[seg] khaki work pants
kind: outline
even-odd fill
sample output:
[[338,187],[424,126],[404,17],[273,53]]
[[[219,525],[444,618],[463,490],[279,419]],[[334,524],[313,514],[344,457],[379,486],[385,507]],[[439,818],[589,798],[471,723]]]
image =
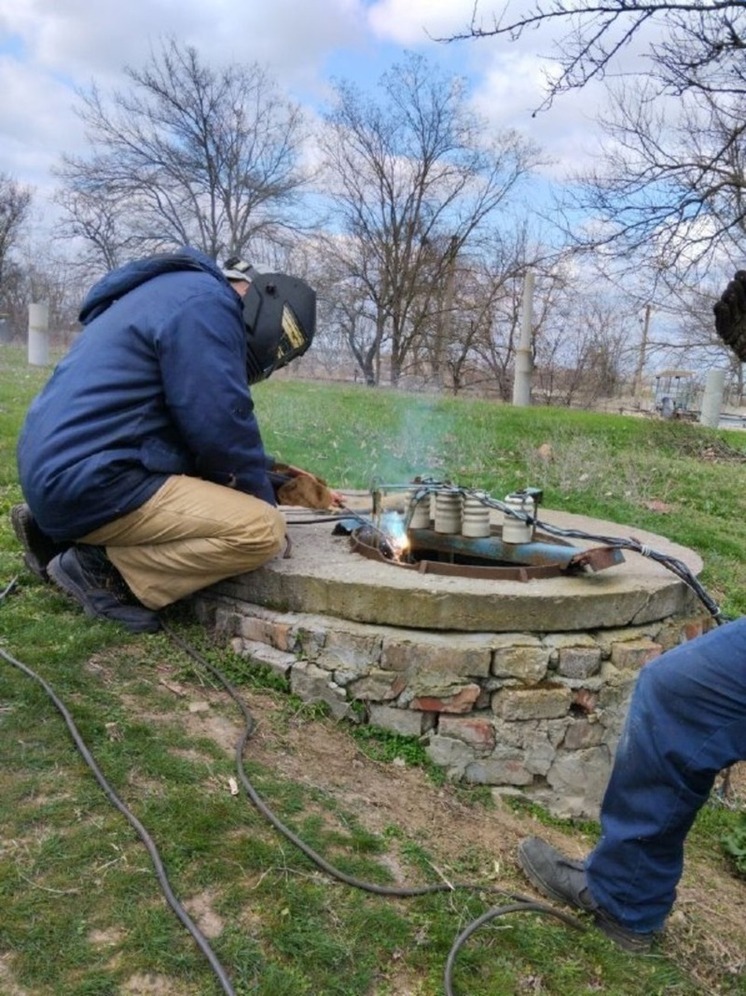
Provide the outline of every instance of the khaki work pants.
[[107,555],[138,599],[148,608],[156,610],[220,580],[258,568],[280,551],[285,535],[285,521],[279,510],[260,499],[226,487],[188,476],[172,476],[147,502],[137,509],[88,534],[79,541],[105,547]]

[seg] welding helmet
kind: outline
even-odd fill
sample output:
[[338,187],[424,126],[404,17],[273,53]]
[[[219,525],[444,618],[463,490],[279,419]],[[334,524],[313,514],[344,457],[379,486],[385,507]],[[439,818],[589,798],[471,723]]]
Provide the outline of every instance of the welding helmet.
[[316,319],[316,293],[304,280],[279,273],[260,273],[238,260],[232,259],[226,262],[222,272],[231,279],[245,279],[251,283],[243,299],[243,316],[247,337],[247,374],[250,385],[268,378],[272,373],[306,352],[314,338]]

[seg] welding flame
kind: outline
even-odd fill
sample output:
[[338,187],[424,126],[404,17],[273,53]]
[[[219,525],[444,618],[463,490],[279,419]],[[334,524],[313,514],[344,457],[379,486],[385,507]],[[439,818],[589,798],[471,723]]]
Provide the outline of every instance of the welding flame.
[[404,518],[398,513],[388,513],[382,518],[381,527],[391,547],[395,560],[400,561],[407,555],[410,547],[410,543],[404,527]]

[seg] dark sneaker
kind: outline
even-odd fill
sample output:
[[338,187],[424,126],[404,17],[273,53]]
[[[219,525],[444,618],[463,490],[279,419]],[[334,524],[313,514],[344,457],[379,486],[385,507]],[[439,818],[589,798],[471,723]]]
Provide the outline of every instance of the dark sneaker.
[[34,519],[29,507],[24,503],[12,507],[10,511],[11,523],[15,534],[24,552],[24,561],[27,567],[31,572],[44,581],[48,581],[47,565],[54,557],[63,551],[65,547],[55,542],[42,531]]
[[116,622],[132,632],[154,632],[160,629],[160,622],[157,614],[137,601],[119,573],[106,556],[102,548],[79,543],[53,558],[47,568],[50,579],[80,603],[88,616]]
[[538,891],[552,900],[592,914],[597,927],[624,950],[635,953],[645,953],[651,948],[654,933],[639,933],[626,928],[597,904],[588,890],[585,870],[582,862],[570,859],[540,838],[530,837],[521,842],[518,849],[518,860],[526,876]]

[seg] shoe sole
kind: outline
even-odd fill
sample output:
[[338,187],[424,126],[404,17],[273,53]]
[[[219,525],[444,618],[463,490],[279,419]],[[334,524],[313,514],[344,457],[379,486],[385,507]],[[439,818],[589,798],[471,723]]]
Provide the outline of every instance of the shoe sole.
[[33,544],[31,540],[31,531],[29,523],[30,513],[23,505],[13,506],[10,512],[11,524],[15,535],[24,552],[23,556],[24,562],[29,571],[45,582],[49,580],[47,566],[33,552]]
[[642,934],[637,935],[622,928],[616,923],[609,920],[601,910],[592,913],[596,927],[618,946],[630,954],[643,954],[651,952],[654,937]]

